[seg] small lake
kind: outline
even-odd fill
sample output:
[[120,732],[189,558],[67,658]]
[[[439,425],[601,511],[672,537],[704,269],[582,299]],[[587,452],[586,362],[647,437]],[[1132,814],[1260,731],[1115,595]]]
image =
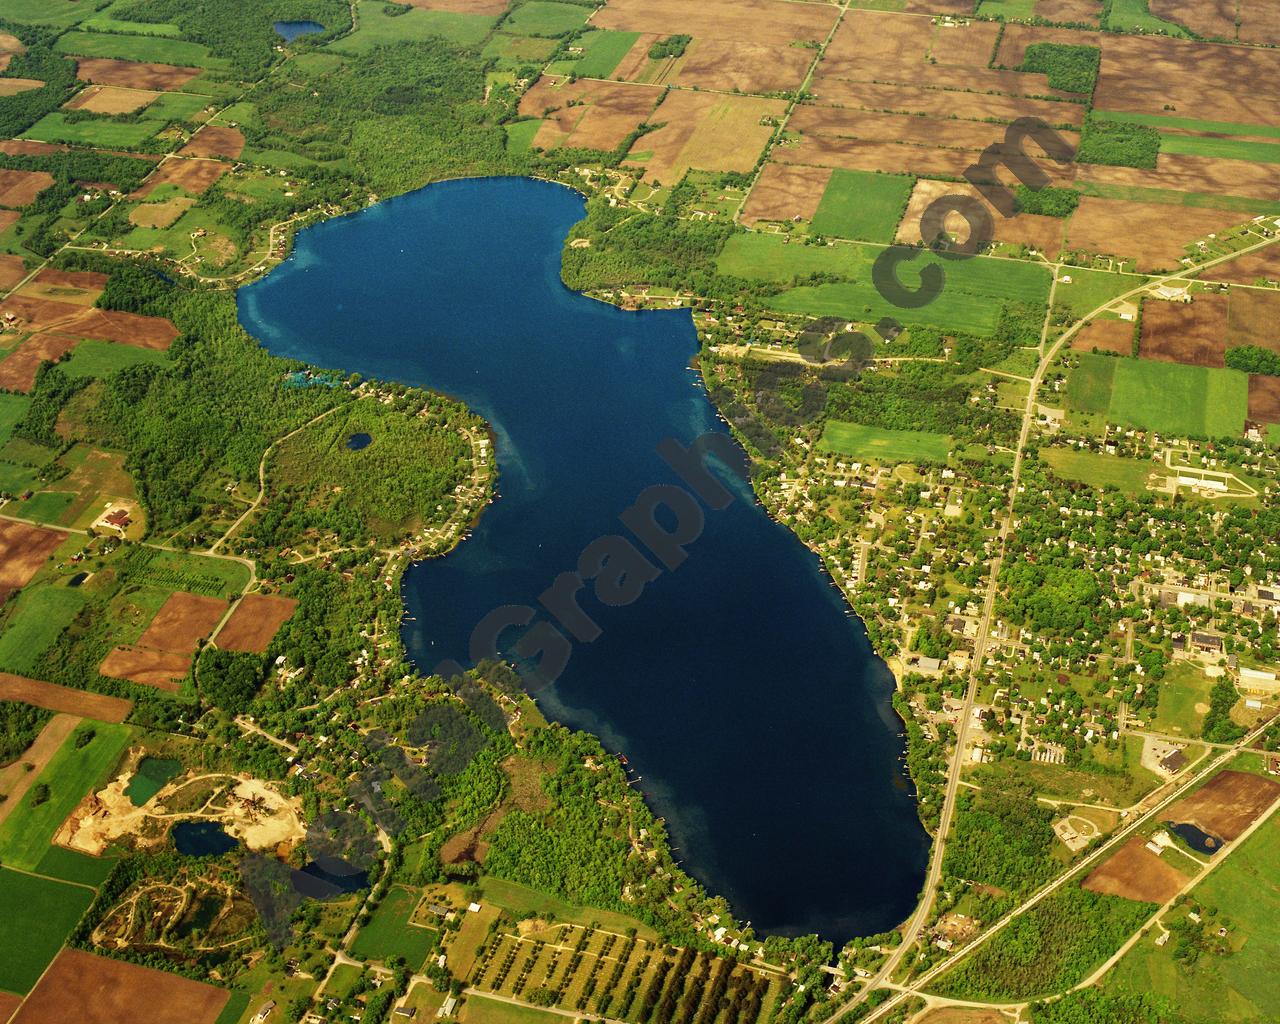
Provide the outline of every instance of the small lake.
[[217,856],[230,852],[239,846],[239,841],[228,834],[220,823],[209,821],[190,821],[177,824],[172,828],[172,835],[176,849],[181,854],[194,857]]
[[325,31],[324,25],[313,21],[305,20],[298,21],[278,21],[274,23],[274,30],[288,43],[301,36],[312,34],[319,34]]
[[1209,855],[1215,854],[1222,846],[1221,840],[1214,836],[1189,823],[1172,823],[1166,822],[1166,827],[1185,842],[1192,849],[1202,854]]
[[182,766],[179,760],[147,756],[142,758],[124,792],[136,807],[142,806],[152,799],[166,784],[181,772]]
[[349,450],[358,451],[365,449],[371,444],[373,439],[371,435],[367,433],[354,433],[346,440],[346,446]]
[[[597,537],[626,532],[617,518],[651,484],[682,484],[656,450],[666,438],[687,445],[706,432],[724,430],[690,361],[699,346],[689,310],[628,312],[569,291],[559,278],[563,238],[584,212],[583,198],[567,188],[526,178],[444,182],[300,232],[293,257],[238,294],[243,325],[279,356],[452,393],[485,417],[497,436],[500,498],[485,511],[472,536],[449,556],[416,565],[405,575],[403,637],[412,658],[426,672],[448,656],[468,665],[470,633],[485,615],[502,605],[537,605],[539,596]],[[929,845],[904,768],[902,726],[890,707],[893,679],[813,554],[758,507],[748,486],[734,481],[735,500],[722,511],[706,510],[704,529],[677,570],[660,574],[629,607],[607,606],[584,590],[581,605],[602,630],[598,640],[576,644],[565,672],[537,697],[547,716],[599,736],[610,750],[624,754],[654,812],[665,818],[681,863],[760,931],[813,933],[838,941],[895,927],[911,913],[923,878]]]
[[318,858],[305,865],[302,869],[292,872],[292,883],[296,891],[305,896],[320,899],[329,899],[338,894],[349,894],[369,887],[368,871],[358,870],[344,860],[336,858]]

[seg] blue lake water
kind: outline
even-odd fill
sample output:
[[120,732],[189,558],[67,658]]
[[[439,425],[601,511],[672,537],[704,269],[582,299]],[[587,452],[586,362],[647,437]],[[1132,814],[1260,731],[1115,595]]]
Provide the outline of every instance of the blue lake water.
[[349,437],[345,443],[346,447],[350,450],[357,451],[367,448],[372,442],[372,435],[362,432],[353,434]]
[[171,831],[176,849],[181,854],[188,856],[217,856],[234,850],[239,844],[238,840],[228,834],[219,823],[211,821],[189,821],[176,824]]
[[[688,310],[626,312],[565,289],[558,274],[564,236],[585,210],[580,196],[566,188],[525,179],[485,179],[438,184],[300,233],[293,257],[239,295],[241,322],[273,352],[316,364],[441,390],[459,397],[487,419],[497,435],[500,498],[485,512],[472,537],[447,557],[414,566],[405,577],[405,644],[426,672],[448,656],[468,664],[469,636],[485,614],[502,605],[533,605],[559,573],[575,569],[584,546],[605,534],[627,533],[617,518],[649,485],[681,483],[655,450],[668,437],[687,445],[704,432],[724,430],[689,363],[698,343]],[[737,498],[723,511],[706,510],[706,527],[678,568],[657,578],[628,607],[608,607],[584,590],[581,607],[602,629],[598,640],[578,644],[557,683],[537,695],[548,716],[599,735],[609,749],[626,754],[651,807],[665,818],[683,865],[759,930],[819,934],[837,941],[893,927],[911,913],[929,850],[903,764],[902,726],[890,708],[893,679],[809,550],[756,506],[746,484],[734,483]]]
[[324,33],[325,29],[324,25],[313,21],[302,20],[300,21],[278,21],[274,23],[274,29],[287,43],[303,35]]

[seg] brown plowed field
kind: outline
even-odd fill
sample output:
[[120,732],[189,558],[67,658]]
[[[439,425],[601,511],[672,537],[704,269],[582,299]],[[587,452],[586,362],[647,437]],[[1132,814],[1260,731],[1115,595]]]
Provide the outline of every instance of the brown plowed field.
[[1227,296],[1201,294],[1191,303],[1172,302],[1149,299],[1144,303],[1139,354],[1143,358],[1208,367],[1223,367],[1226,348]]
[[176,196],[168,200],[157,203],[144,203],[134,208],[129,215],[129,221],[139,227],[158,228],[167,228],[173,224],[189,209],[197,202],[196,198],[185,196]]
[[194,649],[199,641],[209,636],[225,614],[228,606],[226,601],[182,592],[174,592],[160,609],[137,642],[139,646],[164,651],[188,653]]
[[2,140],[0,144],[0,153],[19,156],[28,155],[45,155],[69,151],[71,147],[65,145],[32,141],[33,140]]
[[650,64],[649,51],[653,44],[659,41],[663,36],[653,33],[641,33],[632,46],[624,56],[610,78],[631,81],[638,81]]
[[[1175,154],[1161,154],[1155,170],[1087,164],[1079,164],[1079,177],[1082,182],[1158,188],[1175,191],[1238,196],[1271,200],[1280,192],[1280,165]],[[1248,216],[1237,212],[1232,223],[1238,223]]]
[[281,626],[291,618],[298,604],[294,599],[271,595],[251,594],[243,597],[215,639],[215,643],[220,649],[261,654],[265,652]]
[[169,973],[72,949],[63,949],[14,1017],[11,1024],[120,1024],[127,1021],[149,1024],[214,1024],[230,997],[231,992]]
[[179,682],[187,676],[193,656],[169,651],[161,651],[132,646],[122,646],[113,649],[99,666],[99,672],[105,676],[126,680],[170,692],[178,692],[180,688]]
[[825,53],[822,68],[848,63],[855,67],[860,64],[882,65],[897,62],[906,65],[918,65],[926,59],[931,38],[932,27],[924,19],[886,12],[856,9],[848,11]]
[[700,0],[695,5],[683,0],[612,0],[607,6],[597,11],[592,23],[593,27],[654,34],[663,37],[675,34],[687,34],[696,39],[717,39],[789,46],[792,42],[807,41],[821,42],[828,35],[839,13],[834,6],[816,3],[794,3],[783,0]]
[[815,77],[811,90],[817,99],[825,103],[930,115],[941,118],[955,117],[975,121],[994,120],[1009,122],[1024,116],[1038,117],[1052,125],[1063,124],[1079,125],[1083,122],[1084,105],[1014,97],[942,90],[915,86],[853,83],[820,72]]
[[77,74],[81,80],[98,84],[157,91],[170,91],[179,89],[201,73],[198,68],[100,58],[77,57]]
[[1084,196],[1069,222],[1067,247],[1110,256],[1136,259],[1139,271],[1148,271],[1176,268],[1183,257],[1185,245],[1239,222],[1240,213],[1175,205],[1157,204],[1101,199]]
[[56,361],[75,347],[82,339],[54,332],[44,332],[33,335],[24,342],[0,364],[0,388],[25,394],[32,390],[39,367],[46,360]]
[[1113,855],[1086,877],[1081,887],[1092,892],[1121,897],[1135,901],[1163,904],[1175,897],[1191,879],[1147,849],[1143,836],[1133,836]]
[[1255,422],[1280,424],[1280,377],[1257,375],[1249,377],[1248,404],[1248,419]]
[[1095,319],[1083,327],[1072,340],[1071,349],[1075,351],[1095,351],[1130,356],[1132,352],[1135,325],[1134,321]]
[[1103,8],[1103,0],[1039,0],[1032,11],[1034,15],[1049,21],[1064,23],[1086,23],[1099,24]]
[[6,231],[22,218],[20,211],[0,209],[0,232]]
[[18,1008],[22,1001],[21,997],[7,993],[0,992],[0,1021],[7,1021]]
[[[648,117],[663,93],[660,88],[623,83],[583,80],[570,84],[544,75],[520,100],[520,114],[547,118],[534,139],[534,145],[546,149],[565,145],[609,151],[615,148]],[[570,101],[579,101],[580,105],[569,107]]]
[[796,217],[810,221],[815,213],[831,177],[832,169],[771,163],[765,165],[743,209],[742,220],[749,225],[762,221],[789,221]]
[[1206,279],[1243,284],[1254,284],[1260,280],[1280,282],[1280,245],[1275,245],[1250,253],[1214,267],[1204,275]]
[[[746,172],[752,170],[775,129],[761,121],[768,116],[779,120],[786,111],[786,101],[678,90],[669,93],[654,117],[665,125],[637,140],[628,163],[639,163],[646,168],[646,180],[674,186],[688,169]],[[653,154],[642,160],[636,160],[640,153]]]
[[74,109],[109,115],[132,113],[146,106],[159,97],[159,92],[149,90],[127,89],[114,86],[90,85],[75,95],[64,105],[64,109]]
[[1237,771],[1223,771],[1190,796],[1174,804],[1165,814],[1168,821],[1194,824],[1203,831],[1227,841],[1235,840],[1258,818],[1265,812],[1280,794],[1280,783],[1265,777]]
[[51,267],[45,267],[38,272],[33,280],[41,284],[102,292],[110,276],[102,273],[85,271],[79,272],[59,270]]
[[0,672],[0,699],[26,703],[53,711],[113,723],[119,723],[125,720],[132,709],[132,701],[120,698],[64,687],[51,683]]
[[[939,196],[957,194],[979,199],[986,207],[992,219],[992,240],[1033,248],[1054,256],[1061,248],[1065,225],[1064,219],[1025,214],[1006,218],[985,200],[977,189],[967,184],[919,179],[897,230],[897,240],[911,245],[921,241],[920,220],[925,209]],[[967,240],[968,226],[962,215],[957,212],[949,216],[946,230],[961,243]]]
[[166,319],[80,306],[70,303],[15,294],[0,302],[0,313],[11,312],[33,329],[60,333],[75,337],[117,342],[143,348],[167,350],[178,335],[177,329]]
[[226,163],[217,160],[197,159],[174,159],[166,160],[130,198],[137,199],[144,198],[162,184],[173,184],[194,195],[201,195],[229,169]]
[[997,56],[997,64],[1007,68],[1017,68],[1023,63],[1026,47],[1038,43],[1053,43],[1067,45],[1100,46],[1101,33],[1011,23],[1006,25]]
[[1149,7],[1150,13],[1155,17],[1181,25],[1202,37],[1234,40],[1236,36],[1236,0],[1150,0]]
[[429,10],[481,15],[495,17],[503,13],[508,5],[508,0],[406,0],[411,6],[425,10]]
[[235,160],[242,154],[245,144],[245,140],[241,132],[233,128],[205,126],[196,133],[187,145],[180,150],[179,155],[187,157],[223,157]]
[[971,22],[964,25],[945,25],[941,23],[934,27],[930,57],[940,65],[956,65],[974,68],[986,68],[990,62],[1000,30],[999,24],[992,22]]
[[53,176],[46,172],[4,169],[0,169],[0,206],[15,208],[22,208],[32,203],[43,191],[54,183]]
[[997,1011],[962,1007],[942,1007],[931,1011],[916,1020],[913,1024],[1010,1024],[1010,1019]]
[[1280,292],[1235,289],[1231,293],[1226,329],[1226,348],[1248,345],[1259,346],[1280,353]]
[[1005,126],[978,122],[879,112],[847,108],[804,104],[795,108],[787,128],[808,135],[842,136],[880,142],[889,142],[969,150],[976,153],[1004,139]]
[[945,150],[813,135],[803,138],[796,144],[775,148],[771,159],[782,163],[895,173],[908,173],[920,176],[960,177],[977,156],[976,151]]
[[1239,0],[1239,15],[1240,19],[1239,38],[1242,42],[1268,44],[1280,44],[1280,0]]
[[45,267],[26,285],[19,290],[20,295],[36,299],[44,299],[82,306],[92,306],[101,294],[107,279],[107,275],[92,273],[69,273]]
[[45,83],[39,80],[23,78],[11,78],[0,78],[0,97],[7,97],[41,88]]
[[0,590],[7,591],[22,588],[30,581],[68,535],[63,531],[6,520],[0,520]]
[[1276,126],[1276,111],[1280,103],[1280,50],[1244,48],[1158,37],[1107,34],[1103,40],[1101,71],[1094,99],[1096,109],[1170,116],[1203,117],[1219,121]]
[[973,9],[972,5],[964,0],[907,0],[905,9],[908,14],[947,14],[959,16],[966,16],[972,13]]
[[790,92],[802,84],[816,52],[807,48],[734,40],[700,39],[690,44],[673,81],[683,86],[703,89],[749,93]]
[[[25,266],[22,257],[14,255],[0,255],[0,290],[7,290],[12,288],[24,279],[29,272]],[[6,230],[9,225],[0,226],[0,231]]]

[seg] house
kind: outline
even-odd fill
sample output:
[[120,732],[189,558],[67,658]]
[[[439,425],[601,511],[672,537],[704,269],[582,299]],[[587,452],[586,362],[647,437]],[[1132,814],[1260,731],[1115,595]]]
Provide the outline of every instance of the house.
[[131,520],[127,509],[115,509],[106,516],[104,520],[107,524],[123,531],[129,527]]
[[273,1001],[269,1001],[262,1006],[252,1019],[256,1024],[260,1024],[268,1018],[277,1004]]
[[408,1007],[398,1007],[393,1010],[393,1016],[408,1020],[412,1020],[416,1014],[416,1010]]
[[1159,762],[1161,769],[1171,775],[1176,774],[1184,768],[1189,762],[1183,750],[1179,749],[1173,751]]
[[1196,650],[1202,653],[1221,654],[1224,649],[1223,638],[1218,635],[1194,631],[1191,635],[1191,643]]

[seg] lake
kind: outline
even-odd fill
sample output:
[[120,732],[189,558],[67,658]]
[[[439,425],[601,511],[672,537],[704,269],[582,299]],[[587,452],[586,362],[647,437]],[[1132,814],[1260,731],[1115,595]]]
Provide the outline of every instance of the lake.
[[[527,179],[505,178],[440,183],[300,233],[293,257],[239,294],[241,322],[273,352],[319,365],[432,388],[457,396],[487,419],[496,434],[500,493],[467,541],[447,557],[415,565],[404,578],[404,643],[424,672],[450,657],[467,665],[471,631],[487,613],[502,605],[531,605],[595,538],[626,531],[617,518],[647,486],[681,482],[655,450],[667,438],[687,445],[705,432],[725,430],[689,362],[699,346],[688,310],[626,312],[571,291],[560,282],[560,253],[568,229],[584,214],[583,198],[567,188]],[[625,754],[651,807],[666,820],[682,864],[760,931],[819,934],[837,941],[894,927],[910,913],[923,878],[929,843],[915,813],[914,792],[904,771],[902,725],[891,710],[892,677],[813,554],[755,504],[748,486],[734,481],[735,500],[721,511],[705,510],[705,528],[677,569],[661,573],[629,607],[609,607],[584,590],[581,607],[601,628],[597,640],[576,644],[565,672],[537,697],[549,717],[599,736],[610,750]]]
[[306,20],[299,21],[278,21],[274,23],[274,29],[287,43],[303,35],[324,33],[325,26],[317,22]]
[[172,829],[172,836],[175,847],[180,854],[193,857],[218,856],[236,849],[239,844],[238,840],[228,834],[220,823],[213,821],[188,821],[175,824]]

